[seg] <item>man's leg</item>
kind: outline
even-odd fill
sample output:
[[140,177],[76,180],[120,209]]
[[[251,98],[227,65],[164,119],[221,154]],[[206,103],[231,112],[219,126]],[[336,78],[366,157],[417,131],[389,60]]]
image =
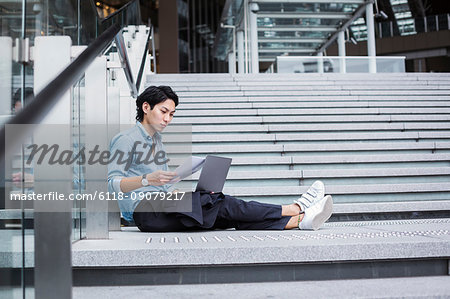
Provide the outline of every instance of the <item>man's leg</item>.
[[282,206],[280,205],[269,204],[252,201],[247,202],[225,194],[225,198],[221,200],[216,222],[215,227],[222,228],[233,227],[237,229],[268,229],[281,230],[287,228],[292,228],[287,223],[293,223],[292,217],[298,220],[300,209],[297,205]]
[[154,212],[134,212],[133,217],[136,225],[140,231],[147,232],[167,232],[184,231],[188,229],[181,223],[174,213]]
[[133,214],[133,218],[136,225],[141,231],[146,232],[162,232],[179,231],[183,231],[187,229],[180,221],[178,217],[173,213],[155,212],[155,211],[152,205],[149,201],[143,200],[138,205],[135,210]]

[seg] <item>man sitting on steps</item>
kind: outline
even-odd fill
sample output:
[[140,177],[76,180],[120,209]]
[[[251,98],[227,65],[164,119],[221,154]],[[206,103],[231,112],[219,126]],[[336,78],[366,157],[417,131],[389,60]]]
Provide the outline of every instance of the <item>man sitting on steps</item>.
[[[324,194],[324,184],[318,180],[298,199],[293,204],[285,205],[279,205],[241,200],[225,194],[201,191],[192,193],[192,212],[162,212],[149,209],[147,200],[134,200],[137,196],[130,196],[138,189],[148,192],[168,192],[168,184],[177,174],[168,170],[167,162],[163,164],[153,163],[136,163],[136,158],[128,165],[121,163],[110,163],[108,167],[108,191],[123,195],[123,199],[118,201],[123,216],[128,222],[135,223],[141,231],[150,232],[159,232],[180,231],[204,229],[220,229],[233,228],[243,230],[279,230],[296,228],[317,230],[328,220],[332,213],[332,197]],[[136,125],[130,129],[120,133],[110,141],[110,154],[120,151],[124,153],[133,153],[137,143],[151,151],[155,157],[155,149],[160,150],[164,149],[161,139],[161,133],[170,123],[174,117],[175,109],[179,102],[178,97],[169,86],[150,86],[136,100],[137,120]]]

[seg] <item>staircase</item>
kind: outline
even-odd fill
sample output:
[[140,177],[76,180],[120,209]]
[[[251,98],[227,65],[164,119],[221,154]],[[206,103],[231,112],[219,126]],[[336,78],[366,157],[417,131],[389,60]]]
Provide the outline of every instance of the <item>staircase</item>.
[[286,203],[298,197],[314,180],[322,179],[326,186],[326,193],[332,194],[336,203],[400,202],[411,201],[438,201],[450,199],[450,75],[446,74],[413,74],[267,74],[231,76],[227,74],[173,75],[149,75],[147,85],[171,85],[181,99],[173,124],[192,124],[194,155],[216,154],[234,158],[223,192],[248,200],[254,199],[272,203]]

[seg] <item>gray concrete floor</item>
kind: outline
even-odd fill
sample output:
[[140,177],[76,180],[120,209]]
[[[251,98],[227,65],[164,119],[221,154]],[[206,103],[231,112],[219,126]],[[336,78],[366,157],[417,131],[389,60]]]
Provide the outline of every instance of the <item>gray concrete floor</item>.
[[450,276],[436,276],[432,277],[395,278],[383,279],[369,279],[322,281],[288,282],[222,284],[180,285],[142,286],[108,287],[74,287],[73,292],[73,298],[93,299],[104,298],[165,298],[309,298],[428,298],[450,298]]

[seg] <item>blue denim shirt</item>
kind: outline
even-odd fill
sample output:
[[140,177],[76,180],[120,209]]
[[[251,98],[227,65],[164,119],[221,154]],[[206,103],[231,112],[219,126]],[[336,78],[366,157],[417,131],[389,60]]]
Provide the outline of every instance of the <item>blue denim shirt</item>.
[[[158,170],[168,171],[167,163],[159,165],[153,162],[149,164],[135,162],[139,158],[137,153],[142,152],[142,156],[141,161],[145,158],[151,149],[154,137],[155,141],[155,154],[159,151],[164,151],[161,134],[156,132],[152,138],[141,123],[137,122],[135,126],[116,135],[110,142],[110,152],[112,156],[119,150],[125,153],[124,159],[129,158],[129,153],[133,151],[132,156],[132,162],[126,170],[126,163],[118,164],[116,159],[108,165],[108,191],[117,193],[115,198],[121,192],[120,185],[122,178],[140,176],[151,173]],[[168,192],[169,184],[161,186],[150,186],[142,187],[131,192],[123,193],[123,199],[118,201],[119,207],[125,220],[129,222],[133,223],[133,213],[140,201],[142,192]],[[134,191],[135,199],[130,197]],[[152,159],[155,157],[152,154]]]

